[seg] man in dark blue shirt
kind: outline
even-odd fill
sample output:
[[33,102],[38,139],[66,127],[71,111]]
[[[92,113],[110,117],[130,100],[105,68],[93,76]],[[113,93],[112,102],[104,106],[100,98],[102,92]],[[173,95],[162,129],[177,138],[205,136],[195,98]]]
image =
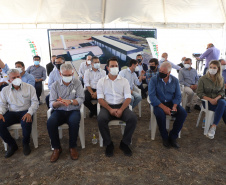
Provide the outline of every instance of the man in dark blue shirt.
[[[178,134],[182,128],[187,115],[186,111],[180,106],[181,98],[181,94],[178,79],[171,75],[170,74],[172,67],[170,63],[168,62],[163,62],[160,67],[158,75],[151,78],[149,84],[148,90],[151,103],[154,109],[154,113],[156,117],[157,123],[163,140],[163,144],[166,148],[171,146],[179,149],[179,145],[177,143],[176,139],[178,138]],[[168,135],[168,133],[167,129],[166,131],[166,115],[171,115],[175,117],[176,117],[176,119],[173,125],[173,128]]]

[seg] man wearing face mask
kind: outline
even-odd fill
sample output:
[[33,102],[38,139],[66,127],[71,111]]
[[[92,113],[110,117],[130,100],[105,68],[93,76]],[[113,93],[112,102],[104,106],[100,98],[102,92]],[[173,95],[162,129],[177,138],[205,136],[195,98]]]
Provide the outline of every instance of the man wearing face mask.
[[32,119],[32,115],[37,111],[38,107],[38,100],[36,94],[35,89],[32,85],[22,82],[20,74],[17,69],[10,69],[8,73],[10,85],[3,89],[0,95],[0,135],[6,144],[7,143],[9,146],[9,148],[5,155],[5,159],[11,157],[18,149],[16,142],[9,132],[7,128],[8,127],[16,123],[21,123],[23,134],[23,151],[24,155],[29,155],[31,151],[29,144],[30,143],[30,139]]
[[[187,100],[186,109],[187,113],[190,113],[191,111],[190,107],[191,107],[193,101],[193,97],[196,98],[194,100],[195,104],[194,109],[199,110],[201,110],[200,106],[201,104],[201,100],[195,94],[196,91],[198,83],[199,78],[196,70],[190,66],[192,66],[192,61],[190,58],[186,58],[184,62],[184,68],[180,70],[179,75],[179,83],[182,85],[184,85],[184,90],[187,95]],[[195,97],[194,96],[195,95]]]
[[[35,87],[35,79],[33,75],[29,74],[25,71],[25,66],[23,62],[19,61],[18,61],[15,63],[15,67],[20,73],[22,81],[31,85]],[[9,69],[6,63],[5,65],[1,60],[0,62],[0,66],[4,66],[4,68],[3,68],[6,74],[9,70]]]
[[[60,56],[57,56],[55,60],[55,67],[51,73],[50,74],[48,81],[48,87],[50,91],[51,89],[51,87],[54,82],[57,81],[61,80],[62,78],[60,74],[60,68],[63,63],[65,63],[65,61],[64,57]],[[48,109],[49,107],[49,95],[47,95],[46,98],[46,102]]]
[[222,71],[222,75],[224,79],[225,89],[225,95],[226,93],[226,61],[224,59],[220,59],[219,61],[221,64]]
[[48,77],[52,71],[53,70],[55,66],[54,67],[55,60],[57,56],[56,55],[52,55],[51,59],[51,63],[50,61],[46,66],[47,73]]
[[136,92],[134,92],[134,85],[141,85],[145,72],[144,70],[142,71],[139,77],[139,80],[135,72],[136,68],[138,68],[138,61],[133,59],[131,60],[130,61],[129,66],[128,68],[121,71],[120,71],[119,75],[122,77],[126,78],[129,82],[131,91],[131,101],[130,106],[131,104],[132,108],[135,108],[142,99],[142,97]]
[[113,156],[114,145],[111,139],[110,132],[108,125],[109,121],[115,119],[119,119],[125,121],[126,125],[123,137],[120,144],[120,148],[126,156],[131,156],[132,152],[129,147],[133,133],[136,127],[137,119],[136,115],[128,107],[130,103],[131,99],[130,86],[128,80],[118,75],[118,64],[117,59],[109,59],[107,62],[107,68],[109,72],[107,76],[100,79],[97,84],[97,95],[98,101],[101,106],[100,112],[97,118],[98,122],[99,129],[102,136],[104,145],[106,146],[105,155],[109,157]]
[[[146,64],[142,62],[143,60],[143,58],[141,54],[138,54],[136,58],[136,59],[138,62],[138,66],[137,71],[134,72],[137,74],[138,78],[139,77],[141,73],[141,71],[145,71],[145,73],[148,69],[148,68],[147,64]],[[144,74],[141,85],[138,86],[139,89],[141,89],[142,97],[144,100],[147,96],[147,94],[146,94],[148,90],[148,87],[145,87],[144,89],[143,84],[146,84],[146,78]]]
[[182,68],[180,66],[176,65],[172,62],[168,61],[168,53],[164,52],[166,53],[163,53],[161,58],[159,62],[160,66],[163,62],[169,62],[171,64],[172,68],[177,69],[175,70],[179,70]]
[[40,101],[40,97],[42,92],[42,81],[45,81],[46,77],[46,69],[44,67],[40,66],[41,57],[39,56],[34,56],[33,58],[34,64],[35,65],[33,65],[29,67],[28,66],[27,73],[28,73],[34,76],[35,78],[35,87],[38,100]]
[[146,80],[147,84],[149,84],[151,77],[155,76],[159,73],[158,64],[159,64],[158,59],[154,58],[153,58],[149,60],[149,65],[150,69],[148,71],[147,69],[146,76]]
[[[178,138],[178,134],[182,128],[187,115],[186,111],[180,105],[181,99],[181,95],[179,83],[177,78],[171,75],[170,75],[172,67],[170,63],[168,62],[163,62],[160,67],[159,69],[159,73],[158,75],[151,78],[148,89],[150,101],[154,109],[154,114],[155,114],[160,133],[162,137],[163,141],[163,145],[168,148],[171,146],[175,148],[179,148],[179,146],[176,140]],[[169,134],[166,128],[166,115],[171,115],[175,117],[177,118],[174,122],[173,127]]]
[[58,159],[62,151],[59,138],[58,127],[59,126],[65,123],[67,123],[69,127],[69,149],[70,155],[72,160],[77,160],[79,155],[76,148],[77,146],[77,138],[79,130],[79,126],[81,117],[80,112],[80,107],[83,103],[84,99],[84,91],[81,83],[79,79],[74,79],[73,76],[74,72],[72,64],[62,64],[60,68],[60,75],[62,76],[62,80],[56,81],[52,86],[50,92],[50,107],[54,109],[54,110],[47,122],[47,127],[50,139],[51,139],[51,144],[54,149],[50,159],[51,162],[56,162]]
[[220,54],[220,50],[215,47],[212,43],[209,43],[207,46],[206,50],[201,56],[196,58],[197,60],[201,60],[206,59],[206,62],[204,70],[203,75],[205,75],[209,66],[210,61],[215,60],[219,60]]
[[100,62],[98,57],[94,56],[93,58],[92,56],[91,62],[92,68],[85,71],[84,78],[84,84],[87,90],[85,92],[85,99],[84,104],[90,111],[89,118],[93,117],[93,115],[97,115],[97,107],[96,103],[94,106],[91,102],[91,100],[95,100],[97,99],[97,95],[96,88],[97,83],[101,78],[106,76],[106,72],[104,70],[100,69]]
[[78,75],[79,73],[79,78],[82,83],[82,84],[84,88],[84,80],[83,82],[84,78],[84,75],[86,70],[92,68],[91,63],[92,56],[90,55],[89,54],[86,58],[86,61],[81,63],[80,65]]

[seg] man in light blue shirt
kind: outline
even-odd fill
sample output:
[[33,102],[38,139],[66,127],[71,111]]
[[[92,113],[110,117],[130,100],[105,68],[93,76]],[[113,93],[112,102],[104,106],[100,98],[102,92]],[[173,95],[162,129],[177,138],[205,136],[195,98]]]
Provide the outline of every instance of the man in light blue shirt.
[[219,61],[221,64],[222,71],[222,75],[224,79],[225,89],[225,93],[226,91],[226,61],[224,59],[220,59]]
[[34,64],[35,65],[33,65],[29,67],[28,66],[27,73],[28,73],[34,76],[35,78],[35,87],[38,100],[40,101],[40,97],[42,92],[42,81],[45,81],[46,77],[46,69],[44,67],[40,66],[41,57],[39,56],[34,56],[33,58]]
[[200,106],[201,104],[201,102],[197,95],[195,94],[197,87],[199,78],[197,72],[194,68],[190,67],[192,66],[192,61],[190,58],[186,58],[184,62],[184,68],[180,70],[179,75],[179,83],[182,85],[184,85],[184,91],[187,96],[187,99],[186,110],[189,114],[191,112],[190,108],[192,104],[193,100],[195,102],[195,106],[194,108],[198,110],[201,110]]
[[129,66],[128,68],[121,71],[120,71],[119,75],[122,77],[126,78],[129,82],[131,91],[131,101],[130,106],[131,104],[132,108],[136,107],[138,104],[142,99],[141,95],[134,91],[134,86],[137,85],[137,86],[141,85],[143,77],[145,73],[145,72],[143,69],[140,73],[139,80],[135,72],[135,69],[138,68],[138,61],[133,59],[132,59],[129,64]]
[[219,60],[220,54],[220,50],[215,47],[212,43],[209,43],[207,46],[207,50],[198,58],[196,59],[200,60],[201,58],[201,60],[205,58],[206,60],[205,68],[203,74],[203,75],[207,73],[206,72],[209,66],[210,61],[213,60]]
[[[57,56],[55,60],[55,67],[51,73],[50,73],[48,81],[48,87],[50,91],[51,89],[52,84],[56,81],[62,80],[62,78],[60,74],[60,68],[63,63],[65,63],[65,61],[64,57],[61,56]],[[49,95],[47,95],[46,98],[46,102],[48,109],[49,107]]]
[[164,52],[166,53],[163,53],[161,58],[159,62],[159,66],[164,62],[169,62],[171,64],[172,68],[177,69],[175,70],[180,70],[181,68],[181,67],[177,65],[172,62],[168,61],[168,53]]
[[[159,129],[160,132],[163,140],[163,145],[167,148],[171,146],[175,148],[179,148],[179,145],[178,145],[176,140],[180,131],[182,128],[187,115],[186,111],[180,106],[181,98],[181,94],[178,80],[175,76],[170,75],[172,67],[170,63],[169,62],[165,62],[163,63],[162,63],[159,69],[159,73],[158,75],[151,78],[150,80],[148,89],[149,95],[150,100],[153,107]],[[169,134],[166,128],[166,115],[171,115],[175,117],[176,117],[176,119],[173,125],[173,127]]]

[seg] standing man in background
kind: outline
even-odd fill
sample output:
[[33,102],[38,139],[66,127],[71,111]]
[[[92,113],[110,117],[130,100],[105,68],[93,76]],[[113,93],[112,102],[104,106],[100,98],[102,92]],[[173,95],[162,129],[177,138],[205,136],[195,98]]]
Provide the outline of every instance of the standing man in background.
[[46,69],[44,67],[40,66],[41,57],[36,55],[36,56],[33,57],[34,65],[33,65],[29,67],[28,66],[27,72],[35,77],[35,87],[38,100],[40,101],[40,97],[42,92],[42,81],[45,81],[46,77]]
[[203,74],[204,75],[205,75],[209,66],[210,61],[213,60],[219,60],[220,54],[220,50],[215,47],[212,43],[210,43],[208,44],[206,49],[207,49],[201,56],[196,58],[197,60],[201,60],[205,58],[206,60],[205,68]]
[[55,66],[54,62],[55,64],[56,55],[52,55],[51,59],[51,63],[50,61],[46,66],[47,74],[49,76],[51,72],[54,68],[54,64]]

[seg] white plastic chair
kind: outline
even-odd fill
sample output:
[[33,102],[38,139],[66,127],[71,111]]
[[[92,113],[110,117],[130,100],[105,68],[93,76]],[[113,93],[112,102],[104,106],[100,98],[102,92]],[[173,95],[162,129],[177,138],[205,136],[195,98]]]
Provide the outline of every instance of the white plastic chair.
[[[36,148],[38,148],[38,137],[37,122],[37,113],[34,113],[33,116],[32,126],[32,130],[31,133],[35,149]],[[19,137],[19,135],[18,130],[21,129],[22,129],[21,124],[22,123],[17,123],[15,124],[14,124],[9,127],[8,126],[8,130],[14,130],[15,139],[18,139]],[[6,152],[7,150],[7,143],[6,143],[3,141],[4,146],[5,150]]]
[[205,114],[205,124],[204,131],[204,135],[207,135],[208,132],[211,124],[213,123],[213,119],[214,119],[215,112],[208,109],[208,101],[203,99],[201,99],[205,104],[205,109],[203,105],[201,106],[201,110],[199,114],[197,122],[196,127],[198,127],[200,120],[204,111]]
[[181,85],[180,83],[180,87],[182,99],[182,107],[185,109],[187,102],[187,95],[184,90],[184,85]]
[[42,92],[40,97],[40,101],[43,103],[45,103],[45,93],[44,89],[45,81],[42,81]]
[[[109,126],[114,125],[120,125],[121,127],[121,132],[123,136],[126,124],[124,121],[120,120],[113,120],[108,123]],[[99,130],[99,139],[100,147],[103,147],[103,139]],[[98,102],[97,107],[97,114],[99,114],[100,110],[100,105]],[[130,104],[129,107],[131,111],[132,109],[131,105]]]
[[[90,110],[85,106],[84,107],[84,118],[86,118],[86,112]],[[98,102],[98,100],[91,100],[92,105],[93,104],[97,104]]]
[[[154,114],[153,106],[152,106],[148,95],[147,100],[148,104],[149,102],[150,108],[151,116],[149,124],[149,130],[151,130],[151,139],[154,140],[155,140],[155,136],[157,128],[157,122],[156,118]],[[169,125],[170,123],[171,117],[170,115],[166,115],[166,129],[169,129]],[[181,138],[181,130],[178,135],[178,138]]]
[[[141,89],[139,89],[135,84],[134,86],[134,91],[138,93],[138,95],[139,93],[141,97]],[[140,118],[141,116],[141,111],[142,113],[141,106],[141,102],[142,102],[141,100],[138,104],[139,116]]]
[[[82,149],[86,148],[85,147],[85,136],[84,121],[84,105],[82,104],[80,108],[81,117],[79,131],[79,136],[81,144]],[[62,131],[64,129],[68,129],[69,127],[67,123],[64,124],[58,127],[59,133],[59,137],[61,140],[63,136]],[[47,112],[47,119],[49,119],[49,116],[50,118],[52,111],[53,113],[53,109],[51,107]],[[53,151],[52,145],[51,148]]]

